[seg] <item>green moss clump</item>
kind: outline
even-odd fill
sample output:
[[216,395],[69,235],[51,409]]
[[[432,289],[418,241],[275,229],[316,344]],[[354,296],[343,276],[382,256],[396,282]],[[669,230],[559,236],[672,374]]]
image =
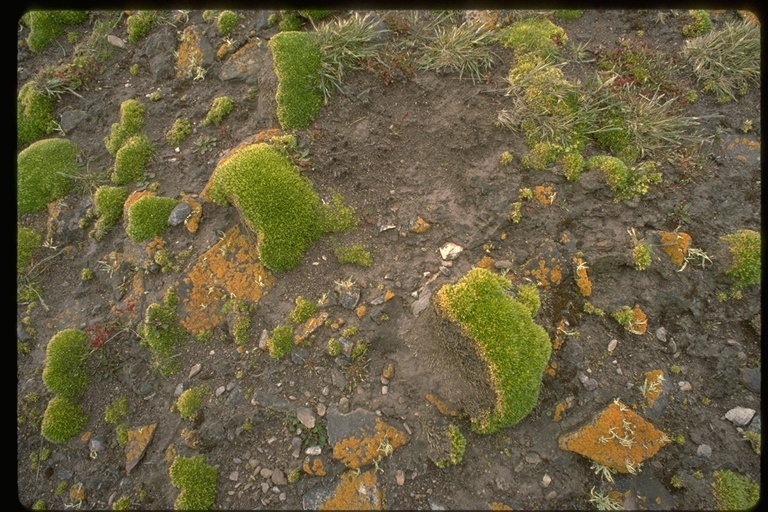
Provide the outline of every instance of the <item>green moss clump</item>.
[[721,470],[714,473],[713,492],[718,506],[718,510],[750,510],[757,506],[758,501],[760,497],[760,485],[752,481],[749,477],[739,475],[730,470]]
[[53,133],[56,124],[53,114],[55,100],[43,92],[35,81],[31,81],[24,84],[18,93],[17,102],[17,149]]
[[513,50],[517,56],[527,53],[534,53],[549,60],[558,54],[559,48],[569,41],[564,30],[546,18],[532,18],[515,22],[502,34],[500,41],[502,45]]
[[112,506],[112,510],[117,511],[127,510],[131,510],[132,506],[130,499],[128,496],[123,495],[114,501]]
[[115,163],[111,178],[114,183],[118,185],[123,185],[143,179],[145,166],[149,163],[153,154],[153,148],[148,138],[144,135],[138,135],[130,137],[121,148],[117,152],[115,158]]
[[123,420],[129,413],[128,400],[127,396],[119,396],[106,407],[104,417],[105,421],[111,424],[117,424]]
[[362,243],[345,247],[337,247],[334,252],[340,264],[353,264],[365,267],[370,267],[372,264],[372,258],[370,253]]
[[277,34],[270,40],[269,45],[273,55],[275,71],[278,78],[278,85],[276,94],[277,106],[277,115],[283,129],[299,129],[309,126],[316,118],[320,111],[323,99],[319,84],[319,73],[321,66],[321,54],[313,35],[309,33],[288,31]]
[[322,213],[321,218],[324,232],[343,232],[348,231],[354,228],[358,225],[358,218],[355,212],[354,208],[346,205],[343,198],[340,194],[335,193],[327,204],[322,205]]
[[285,357],[291,350],[294,344],[293,338],[294,330],[292,326],[282,325],[273,329],[267,341],[267,346],[270,356],[274,359],[279,360]]
[[44,413],[41,425],[41,433],[48,441],[59,444],[64,444],[79,433],[87,424],[87,418],[80,403],[71,401],[62,396],[55,396],[50,400]]
[[77,401],[88,386],[88,376],[86,366],[86,361],[88,354],[88,348],[86,336],[83,331],[75,329],[68,329],[56,333],[49,342],[46,351],[46,360],[42,375],[43,381],[46,386],[52,393],[72,401]]
[[145,121],[144,117],[145,111],[145,107],[138,101],[134,99],[128,99],[121,104],[120,111],[120,121],[111,126],[110,134],[105,139],[105,146],[111,155],[115,156],[120,148],[124,145],[126,141],[134,135],[138,135],[140,131],[144,126]]
[[204,193],[212,202],[225,205],[233,202],[240,211],[248,225],[258,235],[260,257],[264,264],[274,271],[288,270],[300,264],[304,254],[311,244],[325,234],[321,203],[310,182],[298,173],[289,160],[276,149],[268,144],[258,143],[240,150],[224,161],[216,168]]
[[133,44],[135,44],[146,36],[158,20],[157,14],[153,11],[138,11],[127,18],[128,41]]
[[608,185],[613,191],[615,195],[615,202],[618,202],[647,194],[650,185],[661,183],[662,179],[661,173],[653,172],[659,164],[653,161],[645,161],[630,169],[622,160],[616,157],[604,155],[600,155],[589,158],[586,165],[591,169],[600,169],[604,174]]
[[29,265],[36,250],[42,246],[42,236],[34,231],[23,226],[18,226],[17,237],[17,272],[26,269]]
[[176,200],[168,197],[148,196],[144,196],[139,199],[128,208],[127,217],[126,233],[134,242],[140,242],[161,235],[168,225],[168,219],[171,213],[177,204]]
[[64,32],[64,26],[84,22],[88,17],[87,11],[69,10],[34,10],[25,13],[22,19],[30,28],[30,32],[27,38],[27,44],[31,51],[36,52],[40,52],[49,46],[53,40]]
[[556,144],[545,142],[540,142],[535,144],[527,154],[522,158],[522,165],[524,169],[535,170],[546,170],[547,166],[556,162],[562,153],[562,147]]
[[181,417],[188,420],[194,420],[196,417],[205,397],[210,391],[209,385],[203,384],[183,391],[175,403],[175,408]]
[[651,265],[652,259],[651,247],[650,243],[646,241],[639,242],[633,249],[632,255],[636,270],[645,270]]
[[139,326],[138,332],[143,344],[147,345],[152,353],[154,365],[163,376],[168,376],[178,371],[179,365],[174,356],[179,346],[186,341],[186,331],[176,322],[176,309],[178,302],[178,297],[174,288],[169,288],[165,295],[163,304],[155,303],[149,305],[146,311],[144,323]]
[[295,307],[288,316],[287,320],[291,323],[295,324],[299,324],[303,323],[313,316],[317,311],[317,305],[313,302],[300,296],[295,299]]
[[551,343],[545,330],[533,322],[529,308],[504,293],[510,285],[507,279],[482,268],[474,268],[456,283],[443,286],[436,294],[436,305],[439,312],[449,320],[459,325],[462,331],[476,347],[481,358],[487,365],[492,387],[496,394],[496,405],[491,409],[471,418],[473,429],[480,433],[491,433],[518,422],[528,415],[537,402],[541,380],[552,350]]
[[212,124],[218,126],[225,117],[232,112],[234,104],[232,100],[229,97],[223,96],[214,99],[213,103],[206,116],[202,122],[202,126],[207,126]]
[[211,508],[215,500],[216,490],[217,469],[207,464],[201,454],[193,457],[176,456],[169,469],[169,474],[173,485],[181,490],[174,504],[174,510],[207,510]]
[[295,12],[287,11],[281,11],[279,16],[278,27],[282,32],[299,31],[304,26],[305,18]]
[[574,20],[579,18],[582,16],[584,11],[580,9],[559,9],[554,11],[554,17],[558,19],[565,20]]
[[17,208],[19,213],[25,213],[44,210],[47,204],[63,197],[70,191],[74,183],[74,179],[79,173],[79,168],[76,160],[77,148],[70,140],[53,138],[36,141],[17,155]]
[[187,118],[180,118],[175,120],[172,126],[165,134],[167,143],[172,146],[176,146],[188,137],[192,132],[192,128],[190,120]]
[[332,15],[334,11],[331,9],[309,9],[307,10],[299,10],[298,13],[305,18],[309,19],[315,22],[321,21],[327,18]]
[[528,284],[523,284],[518,287],[516,293],[516,300],[526,307],[530,312],[531,316],[535,316],[540,309],[541,303],[538,287],[536,283],[526,283]]
[[97,240],[101,240],[118,221],[122,217],[124,203],[128,195],[128,191],[122,187],[103,185],[98,188],[94,194],[94,200],[95,212],[98,218],[95,225],[92,235]]
[[227,36],[235,27],[237,25],[238,17],[236,13],[230,10],[225,10],[218,14],[216,23],[217,29],[220,35]]
[[753,230],[746,229],[724,236],[720,238],[728,244],[732,258],[732,264],[730,268],[726,270],[726,274],[737,279],[737,288],[741,288],[755,284],[760,284],[761,280],[761,234]]
[[450,444],[449,459],[439,461],[435,464],[441,468],[452,466],[462,462],[466,447],[466,439],[459,428],[452,423],[448,427],[447,437]]
[[682,33],[687,37],[692,37],[704,35],[712,30],[713,26],[709,13],[705,10],[689,10],[690,23],[687,24],[682,27]]

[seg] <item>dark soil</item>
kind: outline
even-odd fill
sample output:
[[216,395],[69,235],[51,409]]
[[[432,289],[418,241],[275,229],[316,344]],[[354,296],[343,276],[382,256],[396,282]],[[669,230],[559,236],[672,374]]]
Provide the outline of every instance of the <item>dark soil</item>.
[[[515,58],[500,45],[491,71],[482,83],[434,72],[406,72],[389,78],[368,70],[350,73],[311,127],[294,132],[311,162],[303,171],[324,200],[337,191],[360,214],[359,228],[314,243],[298,268],[274,275],[274,284],[252,310],[249,343],[239,352],[224,321],[206,343],[191,337],[177,355],[182,370],[166,379],[158,374],[136,332],[148,306],[159,302],[170,287],[182,288],[194,264],[236,224],[255,242],[235,209],[204,203],[199,231],[171,226],[161,237],[180,269],[161,272],[119,226],[98,243],[78,224],[92,205],[92,189],[85,184],[62,201],[58,212],[18,215],[18,223],[51,235],[37,262],[50,257],[36,279],[43,299],[33,308],[17,303],[17,358],[17,488],[19,503],[28,508],[41,499],[49,509],[105,509],[126,495],[135,509],[171,509],[178,494],[167,473],[173,455],[200,455],[219,471],[214,509],[301,509],[315,487],[334,487],[345,469],[323,445],[324,477],[303,474],[295,484],[272,483],[257,472],[261,467],[288,473],[302,466],[291,446],[296,409],[308,406],[324,428],[330,410],[365,409],[408,434],[408,443],[380,462],[377,476],[386,509],[490,509],[590,509],[590,489],[626,491],[625,508],[713,509],[713,472],[727,468],[760,481],[760,457],[725,413],[738,405],[758,411],[749,429],[760,428],[760,285],[745,289],[741,299],[718,300],[718,293],[730,292],[729,251],[720,237],[739,229],[761,230],[761,170],[759,153],[739,141],[761,144],[761,99],[759,87],[727,105],[702,92],[685,113],[705,118],[700,128],[716,137],[685,165],[663,161],[664,182],[639,199],[617,203],[598,171],[586,171],[578,182],[567,182],[559,170],[523,171],[521,160],[528,150],[521,137],[494,124],[506,102],[505,78]],[[267,12],[245,12],[232,38],[238,48],[257,36],[262,42],[254,72],[225,80],[227,59],[212,56],[224,40],[198,10],[172,24],[159,26],[137,43],[114,49],[90,84],[57,102],[57,116],[83,115],[64,135],[77,145],[89,167],[106,184],[113,161],[103,144],[124,100],[135,97],[147,107],[146,133],[157,150],[147,172],[162,197],[200,194],[221,155],[261,131],[280,127],[275,112],[275,78],[266,41],[278,31],[265,23]],[[418,299],[458,279],[487,256],[519,283],[541,277],[530,270],[543,255],[560,267],[562,281],[540,286],[542,306],[535,319],[556,343],[536,408],[522,422],[489,436],[473,434],[466,415],[493,398],[472,354],[455,347],[455,332],[441,323],[430,305],[413,308]],[[115,322],[122,330],[88,358],[91,385],[82,400],[89,420],[85,433],[65,445],[51,444],[40,435],[40,418],[51,395],[41,380],[47,343],[56,332],[69,328],[87,329]],[[616,475],[614,484],[601,480],[585,457],[559,449],[558,438],[590,422],[617,397],[675,440],[644,464],[640,475]],[[327,325],[315,331],[308,344],[280,362],[258,347],[262,332],[283,324],[298,295],[316,301],[350,277],[360,289],[364,315],[338,305],[325,308],[331,318],[359,328],[356,338],[370,343],[364,357],[351,363],[327,355],[327,340],[340,334]],[[670,54],[682,48],[684,14],[659,21],[656,11],[587,11],[576,21],[555,20],[573,42],[595,52],[618,48],[621,38],[638,38]],[[130,426],[158,425],[142,461],[128,474],[114,426],[104,421],[104,409],[119,396],[128,396]],[[212,49],[204,79],[176,78],[174,53],[182,29],[198,24]],[[64,35],[42,53],[18,47],[17,78],[19,88],[44,67],[71,58],[73,47]],[[681,229],[712,259],[704,268],[694,260],[681,272],[661,250],[657,232]],[[463,462],[441,470],[435,464],[435,440],[451,421],[468,437]],[[207,382],[211,389],[196,423],[183,420],[171,408],[179,392]],[[509,222],[508,211],[522,187],[553,186],[554,204],[526,203],[520,223]],[[648,315],[648,330],[642,336],[626,332],[610,314],[636,304]],[[649,409],[640,390],[646,372],[659,369],[668,377],[663,399]],[[334,247],[362,243],[373,253],[372,267],[338,264]],[[634,270],[629,229],[655,244],[653,263],[646,271]],[[220,126],[199,126],[214,97],[232,97],[236,109]],[[189,117],[197,131],[176,150],[165,143],[165,132],[177,117]],[[579,294],[572,260],[579,251],[587,263],[594,292],[587,300]],[[438,250],[449,241],[465,249],[448,268]],[[563,67],[570,81],[594,72],[594,62]],[[85,39],[103,13],[94,13],[91,20],[69,28]],[[461,414],[455,417],[443,415],[427,396],[440,398]],[[715,26],[739,17],[735,10],[714,13]],[[604,318],[582,312],[585,300],[607,312]],[[683,65],[677,78],[695,87],[695,75]],[[203,135],[217,141],[206,153],[194,143]],[[419,216],[431,226],[422,234],[409,230]],[[383,390],[382,372],[391,362],[395,371]],[[127,40],[124,18],[111,34]],[[508,167],[498,161],[505,150],[516,157]],[[106,272],[116,254],[126,262]],[[81,281],[84,268],[93,269],[94,279]],[[377,301],[388,290],[395,294],[391,301]],[[25,40],[29,29],[20,26],[17,39]],[[702,444],[711,447],[711,456],[699,455]],[[746,119],[753,122],[750,133],[740,130]],[[670,483],[676,474],[683,479],[680,489]],[[155,91],[162,93],[159,102],[146,97]],[[85,495],[70,494],[81,483]]]

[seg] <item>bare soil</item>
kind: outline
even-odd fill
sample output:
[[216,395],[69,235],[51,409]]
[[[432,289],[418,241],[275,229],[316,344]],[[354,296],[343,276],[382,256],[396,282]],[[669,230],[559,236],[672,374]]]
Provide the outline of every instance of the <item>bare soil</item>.
[[[18,222],[50,235],[50,244],[35,261],[51,256],[37,280],[43,299],[32,309],[17,303],[17,337],[30,351],[17,353],[17,490],[19,503],[28,508],[41,499],[49,509],[105,509],[125,494],[136,510],[172,509],[178,492],[167,473],[173,455],[201,455],[218,470],[215,509],[302,509],[308,493],[319,486],[334,487],[346,468],[323,446],[324,477],[303,474],[296,483],[276,484],[257,473],[261,467],[289,473],[303,463],[292,454],[296,410],[307,406],[324,428],[331,408],[369,410],[408,435],[408,442],[380,462],[376,473],[386,509],[490,509],[588,509],[590,489],[626,491],[624,507],[640,509],[713,509],[712,472],[726,468],[760,481],[760,457],[724,413],[739,405],[761,412],[759,383],[748,386],[744,375],[761,366],[760,285],[745,289],[741,299],[718,300],[717,293],[730,291],[728,248],[719,238],[738,229],[761,229],[761,94],[756,87],[733,103],[720,104],[699,89],[699,99],[687,107],[688,116],[709,116],[700,126],[714,137],[689,168],[662,161],[664,182],[639,199],[617,203],[598,171],[586,171],[578,182],[567,182],[559,170],[526,171],[520,161],[528,150],[521,137],[494,124],[507,102],[504,80],[515,58],[500,45],[488,76],[479,84],[452,74],[417,71],[389,77],[363,70],[350,73],[311,127],[294,132],[311,162],[302,171],[324,200],[337,191],[360,214],[358,229],[326,237],[312,246],[300,267],[275,275],[251,313],[250,342],[238,352],[225,320],[206,343],[191,337],[178,353],[181,371],[165,379],[152,367],[150,354],[135,333],[149,305],[160,301],[170,287],[189,290],[188,276],[203,255],[234,226],[256,243],[235,209],[204,203],[198,231],[170,226],[161,238],[180,268],[163,272],[147,256],[147,244],[132,243],[121,225],[98,243],[78,224],[92,204],[92,189],[74,191],[53,211],[18,216]],[[174,26],[162,25],[137,43],[116,47],[91,84],[57,102],[56,116],[85,115],[63,135],[76,144],[91,170],[106,178],[114,162],[103,144],[124,100],[138,98],[148,110],[145,131],[157,150],[147,171],[160,196],[199,195],[221,155],[261,131],[280,127],[274,110],[275,78],[266,41],[277,32],[265,24],[266,14],[246,11],[232,38],[238,47],[259,37],[258,64],[244,77],[222,79],[228,59],[212,56],[224,40],[197,10]],[[466,414],[493,397],[470,354],[455,351],[432,307],[413,308],[420,297],[456,280],[482,261],[496,271],[505,265],[514,281],[541,280],[542,306],[535,319],[556,343],[536,408],[518,424],[487,437],[472,433]],[[85,432],[64,446],[50,443],[40,435],[40,419],[50,396],[41,379],[47,342],[65,328],[87,329],[113,322],[123,330],[88,358],[92,384],[82,400],[89,419]],[[587,458],[559,449],[558,438],[589,423],[617,397],[673,439],[635,475],[617,475],[611,484],[594,473]],[[316,301],[349,278],[357,284],[366,311],[327,306],[328,317],[359,328],[356,338],[370,343],[363,358],[351,364],[327,355],[327,340],[340,334],[327,324],[315,331],[306,346],[279,362],[258,347],[262,332],[283,324],[298,295]],[[618,48],[621,38],[637,38],[673,54],[684,45],[682,14],[659,22],[656,11],[600,10],[571,21],[555,20],[573,42],[595,52]],[[104,416],[105,407],[119,396],[128,396],[130,426],[158,425],[153,440],[137,467],[127,474],[125,452]],[[176,77],[174,52],[182,29],[196,24],[213,50],[203,80]],[[679,229],[711,258],[704,268],[694,260],[681,272],[662,251],[657,232]],[[33,53],[19,44],[17,70],[19,88],[42,68],[72,54],[66,34],[44,52]],[[443,470],[434,464],[436,435],[452,421],[468,439],[463,462]],[[183,420],[171,409],[179,391],[207,382],[211,389],[196,423]],[[551,186],[556,193],[553,204],[526,203],[520,223],[509,222],[508,211],[522,187]],[[610,315],[624,306],[639,305],[649,318],[645,335],[629,334]],[[634,270],[628,228],[655,244],[653,263],[646,271]],[[646,372],[661,369],[667,377],[664,399],[648,409],[640,389]],[[359,243],[371,250],[374,264],[367,268],[337,263],[334,247]],[[232,97],[236,109],[220,126],[199,126],[214,97]],[[176,149],[165,144],[165,132],[179,116],[192,120],[196,132]],[[588,300],[579,294],[572,260],[579,251],[587,262],[593,290]],[[441,258],[439,249],[449,241],[464,248],[449,268]],[[570,81],[595,71],[594,62],[564,66]],[[535,271],[543,257],[562,274],[559,281]],[[447,417],[427,396],[440,398],[461,414]],[[607,312],[604,318],[582,312],[586,300]],[[714,17],[716,25],[738,18],[736,11],[721,11]],[[204,135],[217,145],[204,153],[195,143]],[[410,231],[419,216],[431,226],[422,234]],[[678,78],[695,86],[692,70],[681,66]],[[91,21],[67,29],[88,37]],[[510,166],[499,164],[504,150],[516,157]],[[381,375],[390,363],[395,371],[384,387]],[[124,19],[112,34],[127,40]],[[93,269],[94,279],[81,281],[84,268]],[[697,454],[701,445],[711,446],[711,456]],[[682,488],[671,486],[673,475],[682,476]],[[745,119],[753,122],[750,133],[741,133]],[[28,29],[20,26],[18,40],[26,39]],[[85,495],[69,492],[80,483]],[[159,102],[146,98],[159,90]],[[389,290],[394,298],[378,301]],[[25,398],[37,392],[36,404]]]

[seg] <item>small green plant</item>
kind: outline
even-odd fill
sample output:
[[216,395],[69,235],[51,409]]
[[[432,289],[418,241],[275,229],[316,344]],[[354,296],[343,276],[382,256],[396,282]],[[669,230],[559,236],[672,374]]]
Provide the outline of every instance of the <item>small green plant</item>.
[[140,198],[129,206],[127,212],[126,234],[135,242],[141,242],[159,235],[163,233],[168,226],[168,219],[171,213],[178,203],[175,199],[148,195]]
[[112,510],[117,511],[131,510],[132,506],[129,496],[123,495],[117,499],[113,502],[112,506]]
[[733,277],[737,280],[735,288],[739,289],[756,284],[760,284],[761,280],[761,234],[755,230],[743,229],[721,237],[721,239],[728,244],[732,260],[730,268],[726,270],[726,275]]
[[646,270],[651,265],[652,259],[651,244],[645,240],[639,242],[634,228],[630,228],[627,230],[632,242],[632,257],[636,270]]
[[273,56],[275,71],[278,78],[278,85],[276,95],[278,120],[284,130],[304,128],[312,123],[319,113],[323,101],[319,75],[322,63],[321,56],[316,37],[308,32],[281,32],[270,39],[269,44]]
[[670,482],[671,486],[675,489],[682,489],[684,486],[684,482],[681,476],[677,474],[671,477]]
[[678,365],[672,365],[670,368],[670,373],[675,374],[675,375],[680,374],[682,370],[680,366]]
[[516,300],[528,309],[531,316],[535,316],[539,310],[541,303],[538,287],[536,283],[528,283],[519,285],[516,291]]
[[298,14],[298,13],[290,11],[281,11],[279,17],[278,26],[281,31],[286,32],[299,31],[304,25],[306,19]]
[[104,419],[109,423],[115,425],[119,423],[128,415],[129,411],[128,400],[127,396],[121,396],[116,398],[105,408]]
[[518,21],[514,23],[502,33],[500,39],[501,45],[511,49],[518,56],[525,54],[534,54],[547,60],[553,59],[558,53],[560,48],[567,43],[568,39],[564,29],[556,25],[546,18],[531,18]]
[[750,510],[757,506],[758,501],[760,497],[760,484],[754,482],[747,476],[740,475],[730,470],[720,470],[714,472],[714,481],[712,484],[714,496],[719,510]]
[[228,36],[232,30],[236,27],[238,20],[238,15],[233,11],[229,10],[225,10],[220,12],[216,20],[216,26],[218,31],[220,35],[224,36]]
[[27,38],[27,44],[31,51],[36,52],[40,52],[49,46],[59,35],[63,34],[65,26],[81,23],[88,18],[88,12],[83,10],[32,10],[25,13],[22,17],[22,22],[29,26],[30,32]]
[[647,195],[650,185],[662,183],[662,174],[654,170],[660,165],[653,161],[645,161],[630,169],[621,159],[612,156],[600,155],[590,158],[587,162],[589,169],[597,169],[603,172],[607,183],[614,193],[616,202],[633,199],[634,197]]
[[80,172],[76,160],[77,148],[70,140],[53,138],[36,141],[18,154],[17,159],[17,207],[19,214],[44,210],[47,204],[66,195],[72,188],[76,177]]
[[447,434],[448,440],[450,444],[449,455],[448,459],[439,461],[435,464],[439,467],[443,468],[459,464],[463,459],[466,447],[466,439],[459,428],[452,423],[448,427]]
[[47,407],[44,413],[41,425],[41,433],[48,441],[59,444],[67,443],[70,439],[78,434],[87,424],[88,418],[79,402],[70,400],[62,396],[54,396],[49,402]]
[[367,352],[368,348],[368,343],[364,340],[358,339],[355,343],[351,350],[350,357],[353,361],[358,359],[362,357]]
[[519,223],[522,218],[522,209],[523,203],[520,201],[516,201],[510,205],[509,213],[508,216],[508,220],[513,223]]
[[234,341],[237,346],[244,346],[248,340],[248,334],[251,328],[250,307],[246,302],[235,298],[229,298],[221,311],[226,314],[232,314],[233,318],[230,327]]
[[188,389],[181,393],[175,402],[174,407],[181,417],[188,420],[193,420],[197,417],[199,410],[202,405],[205,398],[211,390],[207,384],[203,384],[198,386]]
[[336,233],[348,231],[358,226],[358,218],[353,207],[346,205],[342,196],[338,193],[334,193],[330,201],[324,202],[321,208],[322,209],[321,216],[323,231],[328,232],[336,232]]
[[301,476],[301,472],[299,469],[295,469],[288,474],[287,479],[288,483],[290,484],[294,484],[298,482],[300,480]]
[[169,475],[174,486],[181,490],[174,503],[174,509],[179,510],[210,510],[214,503],[216,492],[217,469],[207,464],[202,454],[191,457],[176,456],[169,469]]
[[292,326],[283,325],[273,328],[267,341],[267,346],[270,355],[273,359],[280,360],[289,354],[294,344],[293,338],[294,334],[294,330]]
[[128,17],[126,22],[128,34],[128,41],[133,44],[135,44],[146,36],[159,19],[156,12],[152,11],[142,10],[136,12]]
[[212,105],[201,124],[204,126],[212,125],[219,126],[223,119],[232,112],[234,105],[233,101],[228,97],[222,96],[214,99]]
[[110,134],[105,139],[105,145],[110,154],[115,156],[120,148],[124,145],[127,140],[133,136],[138,134],[144,126],[145,121],[144,117],[145,111],[145,107],[138,101],[134,99],[128,99],[121,104],[120,111],[120,121],[111,125]]
[[56,124],[53,114],[55,100],[44,92],[37,82],[31,81],[24,84],[19,91],[17,99],[17,149],[49,135],[54,131]]
[[170,129],[165,134],[166,142],[171,146],[177,146],[188,137],[192,134],[192,128],[190,120],[187,118],[177,118],[174,122]]
[[641,334],[646,331],[644,330],[645,323],[639,323],[636,312],[637,308],[633,309],[628,306],[624,306],[621,310],[614,312],[612,316],[626,330],[634,334]]
[[115,226],[122,216],[123,210],[123,206],[128,195],[127,188],[104,185],[98,188],[94,194],[94,199],[95,213],[97,218],[92,235],[96,240],[100,240]]
[[293,324],[301,324],[305,322],[317,312],[317,305],[313,302],[304,298],[303,296],[298,296],[295,300],[295,306],[288,316],[287,321]]
[[712,30],[713,26],[709,13],[705,10],[689,10],[690,23],[686,24],[682,27],[682,33],[687,37],[691,37],[700,36],[708,33]]
[[133,76],[138,76],[140,71],[140,67],[139,64],[133,64],[129,69],[130,74]]
[[94,277],[94,273],[91,269],[86,267],[81,270],[81,281],[84,282],[90,281]]
[[761,455],[761,433],[749,430],[744,433],[742,437],[749,442],[753,450],[757,455]]
[[66,329],[55,334],[48,343],[46,350],[46,360],[42,375],[44,384],[52,393],[72,401],[77,401],[88,386],[88,375],[86,367],[86,361],[88,354],[88,349],[86,335],[83,331],[76,329]]
[[583,306],[583,311],[588,314],[593,315],[600,317],[605,317],[605,312],[601,309],[596,307],[587,301]]
[[499,161],[500,165],[505,166],[507,166],[511,164],[514,160],[514,158],[512,154],[508,151],[504,151],[500,156]]
[[153,364],[163,376],[168,376],[178,371],[179,365],[175,356],[179,347],[186,341],[186,331],[176,322],[176,308],[179,300],[175,290],[172,286],[166,292],[162,303],[153,303],[148,306],[144,318],[144,322],[139,327],[137,331],[143,345],[148,346],[152,354]]
[[17,273],[27,268],[32,260],[34,254],[42,245],[42,236],[36,232],[24,226],[18,226],[17,235]]
[[340,342],[334,338],[330,338],[327,343],[327,353],[332,357],[336,357],[341,354],[342,348]]
[[434,33],[426,36],[421,48],[420,57],[417,64],[420,69],[442,72],[458,72],[460,79],[467,75],[475,82],[481,81],[484,73],[492,66],[494,55],[491,49],[493,44],[497,41],[496,33],[483,25],[465,22],[458,26],[446,27],[440,24],[436,25]]
[[554,11],[554,17],[558,19],[569,21],[574,20],[580,18],[583,14],[583,10],[579,9],[559,9]]
[[604,494],[595,491],[593,486],[590,491],[590,495],[589,502],[595,506],[599,510],[621,510],[623,509],[622,505],[608,494]]
[[148,137],[144,135],[137,135],[129,138],[118,150],[115,156],[115,162],[113,171],[111,175],[111,180],[117,185],[125,185],[135,181],[141,180],[144,176],[145,168],[153,156],[154,150]]
[[357,245],[337,247],[334,252],[339,263],[346,264],[353,264],[365,267],[370,267],[372,264],[372,258],[370,252],[361,244],[355,244]]

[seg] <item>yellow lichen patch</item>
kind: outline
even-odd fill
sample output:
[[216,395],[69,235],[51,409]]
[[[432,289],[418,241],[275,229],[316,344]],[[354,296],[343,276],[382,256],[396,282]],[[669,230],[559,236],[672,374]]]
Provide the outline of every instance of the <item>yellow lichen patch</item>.
[[193,198],[191,195],[184,194],[180,197],[180,201],[186,203],[190,206],[191,210],[190,214],[185,221],[185,225],[190,233],[196,233],[199,227],[200,220],[202,216],[202,204]]
[[318,457],[312,457],[306,456],[303,462],[302,468],[305,473],[309,475],[316,476],[325,476],[326,474],[322,460]]
[[585,298],[591,296],[592,285],[587,273],[588,267],[585,261],[580,257],[574,257],[573,262],[575,265],[576,283],[580,293]]
[[190,26],[185,29],[181,36],[181,42],[176,53],[177,57],[176,69],[178,78],[194,78],[199,68],[201,68],[203,60],[203,53],[199,46],[201,37],[200,33],[200,29],[194,26]]
[[274,283],[274,277],[258,259],[255,241],[250,233],[242,233],[237,225],[227,232],[223,238],[201,256],[184,280],[178,291],[183,311],[180,317],[180,322],[183,327],[194,334],[207,331],[220,324],[224,317],[220,309],[230,297],[246,302],[256,303]]
[[375,431],[369,438],[364,435],[360,438],[353,436],[338,441],[333,448],[334,458],[341,461],[348,467],[352,469],[357,469],[390,455],[397,448],[408,442],[402,432],[377,418],[376,422]]
[[633,310],[633,316],[631,332],[638,334],[642,334],[646,332],[648,327],[647,322],[647,317],[645,313],[640,309],[639,305],[636,305]]
[[564,435],[559,438],[559,445],[561,449],[577,453],[605,466],[625,474],[635,474],[640,470],[643,462],[656,454],[659,449],[670,442],[666,434],[655,427],[617,399],[601,412],[595,422],[573,433]]
[[458,416],[459,412],[452,406],[436,395],[431,393],[427,393],[426,397],[427,401],[434,405],[442,415],[447,416]]
[[509,506],[507,505],[502,502],[492,502],[490,506],[490,510],[505,510],[509,511],[514,510]]
[[563,414],[565,410],[566,410],[568,406],[566,402],[560,402],[556,404],[555,408],[555,412],[553,418],[553,422],[558,422],[562,420]]
[[390,300],[395,297],[395,293],[389,290],[385,291],[384,300],[386,302]]
[[367,307],[363,305],[359,305],[355,310],[355,313],[358,318],[360,318],[364,317],[367,311]]
[[298,327],[294,336],[294,342],[298,344],[304,341],[315,331],[324,324],[328,317],[329,316],[327,312],[322,312],[314,317],[309,318],[305,323]]
[[333,496],[318,506],[319,510],[383,510],[382,491],[377,481],[376,470],[372,470],[363,473],[349,472],[341,475],[339,483],[333,492]]
[[659,232],[662,247],[664,251],[675,265],[682,266],[691,243],[691,237],[687,233],[681,232]]
[[544,205],[549,205],[553,203],[555,199],[557,194],[554,190],[552,186],[536,186],[533,192],[535,199],[540,203]]
[[74,504],[78,504],[84,501],[86,496],[85,491],[83,484],[78,482],[71,487],[69,492],[70,502]]
[[556,264],[551,268],[547,267],[547,262],[543,259],[538,260],[538,268],[531,270],[525,270],[525,276],[531,275],[536,278],[538,282],[543,288],[547,290],[551,288],[551,286],[560,284],[562,280],[562,273],[560,265],[556,263],[556,259],[552,259],[551,262]]
[[664,374],[663,370],[652,370],[645,373],[645,378],[644,383],[641,389],[649,407],[653,407],[655,400],[662,394],[663,390]]
[[494,270],[494,264],[496,260],[490,256],[484,255],[482,259],[478,262],[476,266],[487,270],[493,272]]
[[128,430],[127,436],[128,440],[125,451],[126,457],[126,473],[129,473],[136,466],[146,450],[153,437],[157,424],[154,423],[149,425],[144,426]]
[[387,379],[391,379],[394,375],[394,366],[392,363],[388,363],[384,370],[383,371],[381,377]]
[[416,220],[411,227],[410,231],[414,233],[419,234],[426,232],[430,228],[430,224],[425,221],[422,217],[418,216]]

